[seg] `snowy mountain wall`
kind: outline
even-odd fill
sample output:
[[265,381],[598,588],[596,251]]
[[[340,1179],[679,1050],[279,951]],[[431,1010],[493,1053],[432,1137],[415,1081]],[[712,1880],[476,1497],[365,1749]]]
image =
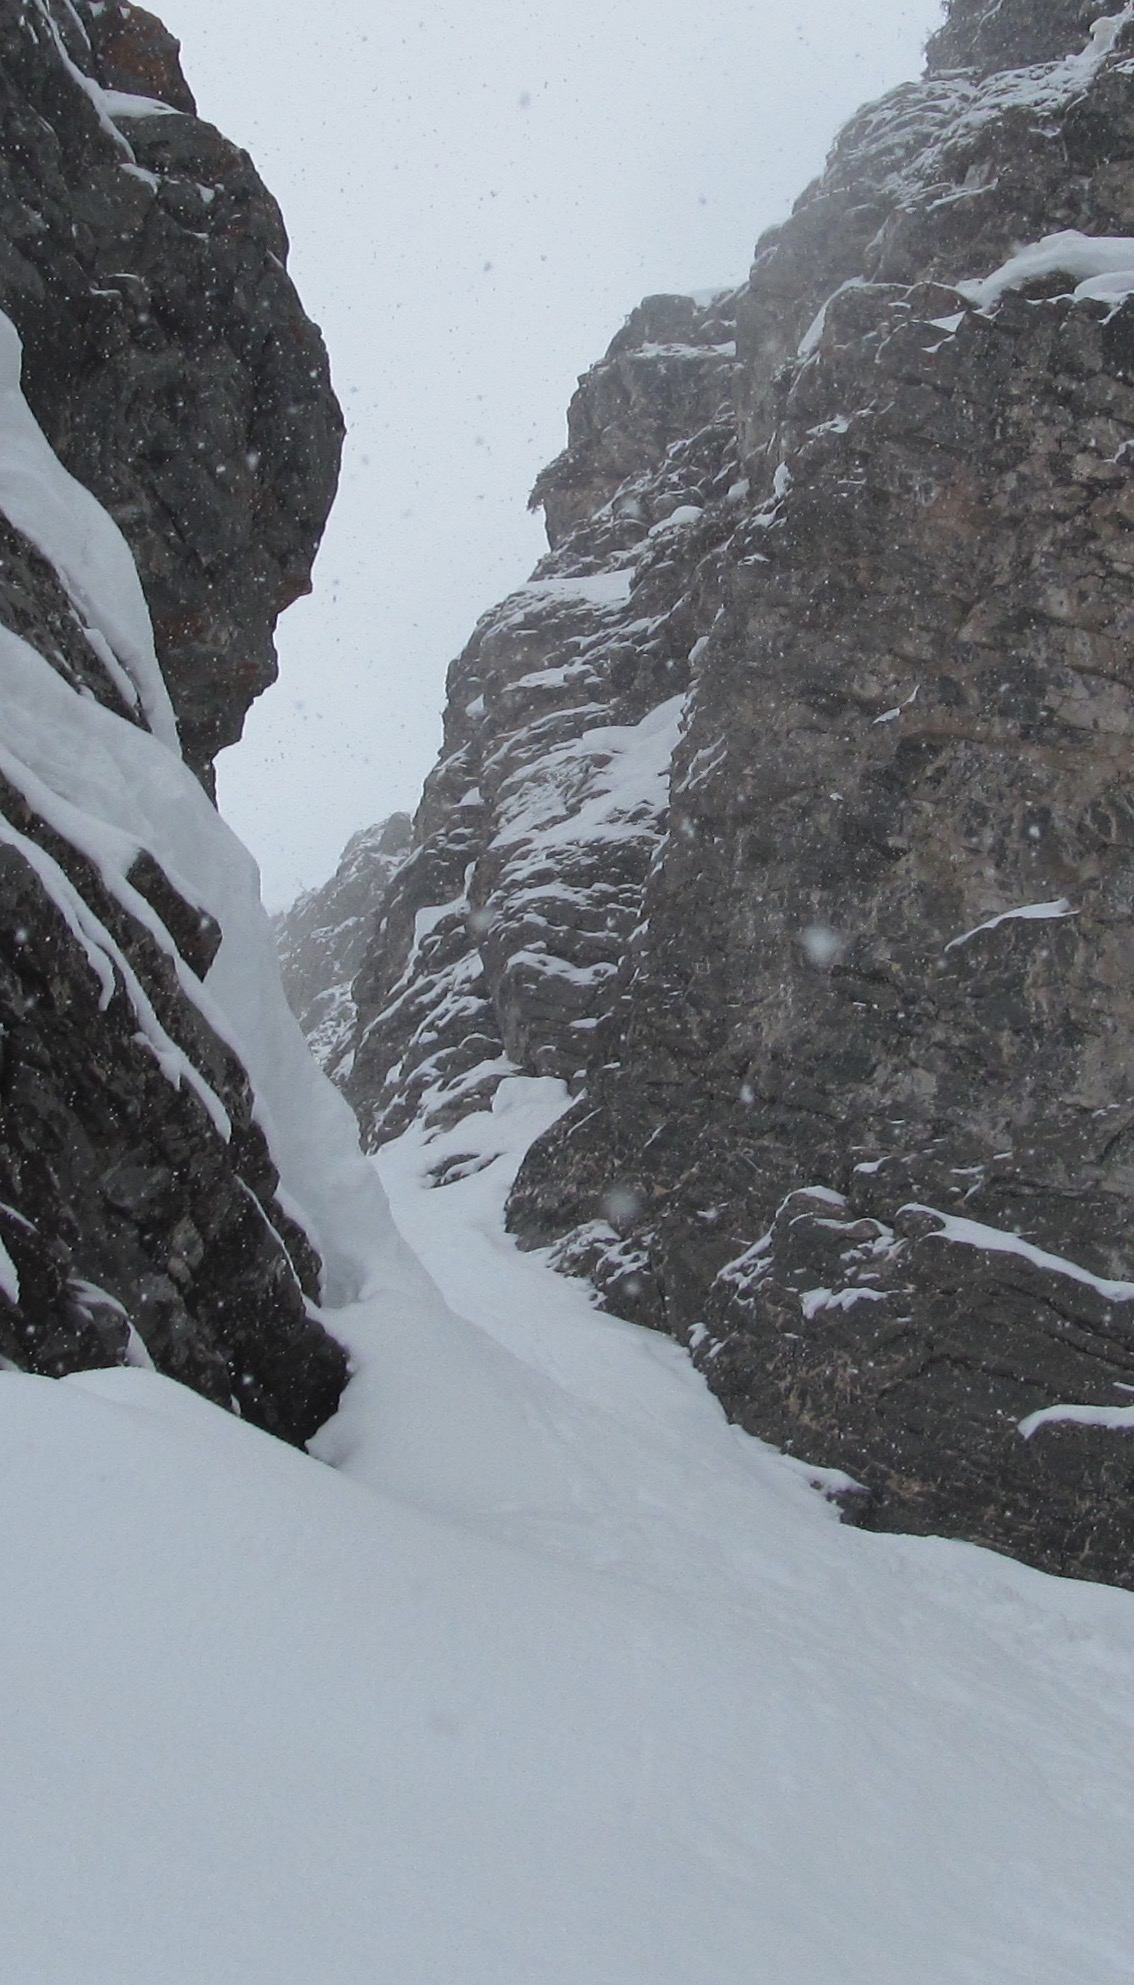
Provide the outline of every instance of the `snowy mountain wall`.
[[195,116],[172,40],[152,17],[117,0],[0,0],[0,1362],[50,1376],[108,1364],[150,1365],[295,1442],[308,1438],[336,1406],[348,1360],[315,1314],[320,1293],[354,1296],[370,1273],[358,1213],[381,1203],[342,1102],[316,1073],[283,998],[254,863],[219,819],[207,794],[212,751],[238,735],[249,700],[274,672],[271,632],[279,609],[305,585],[336,477],[341,427],[321,342],[286,277],[283,225],[246,157]]
[[370,943],[377,907],[409,852],[411,822],[408,814],[396,813],[374,827],[359,830],[347,844],[333,878],[322,887],[304,892],[289,909],[274,916],[272,922],[286,995],[319,1065],[334,1076],[344,1055],[350,1051],[358,1018],[351,987]]
[[676,1336],[739,1425],[858,1481],[847,1510],[868,1526],[951,1533],[1015,1552],[1046,1568],[1130,1583],[1134,1524],[1127,1431],[1134,1422],[1134,1107],[1129,1046],[1134,1019],[1134,674],[1134,6],[1095,14],[1065,0],[955,0],[919,81],[859,113],[787,223],[760,241],[750,279],[734,297],[646,300],[578,388],[566,451],[537,485],[553,549],[529,584],[484,618],[450,676],[443,757],[426,785],[410,857],[381,904],[376,936],[355,986],[360,1019],[345,1084],[375,1145],[416,1117],[445,1139],[437,1189],[469,1172],[452,1130],[513,1071],[563,1078],[576,1100],[530,1150],[510,1200],[513,1230],[592,1282],[611,1309]]

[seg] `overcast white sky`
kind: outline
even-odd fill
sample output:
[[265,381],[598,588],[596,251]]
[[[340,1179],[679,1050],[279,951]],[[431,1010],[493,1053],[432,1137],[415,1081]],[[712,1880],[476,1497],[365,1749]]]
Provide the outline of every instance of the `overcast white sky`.
[[296,0],[153,0],[183,44],[183,62],[203,114],[248,148],[282,206],[292,241],[291,268],[309,312],[322,324],[350,431],[341,491],[317,568],[315,593],[286,614],[280,628],[281,682],[253,709],[243,742],[220,760],[221,807],[260,860],[271,907],[329,874],[350,832],[398,807],[412,809],[438,744],[445,669],[483,610],[526,576],[545,544],[525,501],[538,470],[561,448],[572,387],[643,293],[731,284],[744,277],[758,232],[782,216],[821,164],[835,129],[861,102],[918,73],[924,38],[940,18],[940,0],[702,0],[342,0],[321,10]]

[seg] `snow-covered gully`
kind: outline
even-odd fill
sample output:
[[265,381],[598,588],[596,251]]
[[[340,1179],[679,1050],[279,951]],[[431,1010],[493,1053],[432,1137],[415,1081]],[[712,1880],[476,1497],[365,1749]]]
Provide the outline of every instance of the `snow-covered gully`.
[[[5,1976],[64,1985],[371,1985],[736,1985],[792,1979],[794,1985],[1102,1985],[1129,1980],[1134,1921],[1127,1818],[1134,1795],[1134,1595],[1044,1576],[964,1544],[865,1535],[843,1528],[805,1471],[731,1429],[676,1346],[594,1312],[582,1291],[505,1238],[500,1207],[520,1151],[563,1101],[554,1082],[505,1082],[493,1111],[426,1145],[411,1132],[381,1162],[406,1247],[389,1226],[376,1188],[367,1220],[370,1296],[333,1320],[351,1339],[359,1372],[312,1459],[295,1453],[147,1371],[119,1370],[54,1383],[9,1373],[0,1380],[0,1460],[8,1540],[2,1643],[7,1696],[0,1792],[7,1865],[0,1919]],[[426,1172],[448,1154],[480,1162],[461,1182],[430,1190]]]
[[[503,1211],[522,1161],[569,1107],[565,1083],[531,1074],[470,1025],[482,907],[469,861],[405,921],[411,947],[391,999],[415,1015],[414,1123],[372,1163],[361,1155],[349,1106],[317,1071],[285,1002],[254,867],[185,763],[139,572],[112,516],[63,468],[21,389],[21,338],[0,311],[0,518],[36,555],[41,645],[1,627],[0,853],[41,917],[40,946],[13,914],[11,1014],[90,1015],[81,1042],[125,1121],[152,1089],[193,1105],[156,1167],[144,1142],[88,1154],[97,1183],[131,1172],[131,1224],[148,1235],[151,1193],[173,1206],[156,1279],[142,1250],[110,1258],[141,1319],[67,1253],[54,1160],[88,1134],[67,1108],[71,1064],[4,1097],[9,1129],[43,1125],[45,1260],[80,1318],[86,1303],[122,1319],[118,1365],[72,1345],[65,1378],[30,1375],[54,1311],[22,1264],[31,1218],[4,1200],[0,1303],[27,1327],[0,1359],[0,1502],[3,1512],[0,1985],[1133,1985],[1134,1592],[1047,1575],[975,1545],[845,1528],[835,1502],[849,1478],[787,1457],[738,1430],[676,1342],[599,1311],[587,1287],[508,1238]],[[664,830],[674,750],[690,749],[684,797],[726,777],[733,735],[666,667],[665,697],[635,709],[589,700],[536,716],[522,752],[476,744],[498,808],[484,857],[533,923],[506,968],[592,990],[613,979]],[[276,1337],[294,1319],[332,1355],[334,1380],[295,1441],[338,1399],[346,1345],[353,1372],[338,1409],[303,1450],[241,1418],[242,1339],[225,1337],[218,1395],[167,1378],[193,1318],[181,1297],[209,1250],[187,1215],[189,1187],[250,1198],[260,1226],[214,1225],[235,1266],[206,1322],[215,1333],[254,1303],[247,1252],[266,1229],[279,1249],[263,1272]],[[666,548],[708,513],[681,501],[650,526],[643,570],[666,613],[635,620],[627,570],[550,573],[512,597],[495,632],[528,638],[572,603],[572,658],[487,687],[574,694],[610,635],[642,637],[682,605]],[[920,1175],[894,1214],[918,1221],[921,1249],[951,1263],[989,1257],[1103,1305],[1129,1305],[1134,1285],[950,1206]],[[1134,293],[1134,235],[1045,234],[960,292],[970,311],[928,321],[951,337],[1037,276],[1067,276],[1080,302],[1118,307]],[[835,1235],[842,1280],[783,1285],[815,1337],[886,1304],[877,1268],[896,1231],[868,1212],[848,1246],[849,1202],[831,1186],[794,1186],[780,1207]],[[1083,890],[1062,881],[980,889],[935,951],[961,976],[983,952],[1077,937],[1091,912]],[[1073,55],[1006,84],[945,76],[932,98],[979,130],[1005,102],[1058,103],[1102,72],[1134,16],[1132,0]],[[124,170],[158,186],[117,126],[172,107],[98,84],[73,59],[54,15],[38,0],[16,22],[41,27]],[[1040,1454],[1060,1422],[1121,1453],[1134,1404],[1055,1404],[1006,1423],[1012,1453]],[[717,335],[702,346],[648,336],[639,351],[718,372],[737,348]],[[589,906],[600,907],[593,952],[556,953],[551,911]],[[814,373],[860,283],[852,277],[813,318],[802,355]],[[794,472],[781,461],[746,541],[784,536]],[[869,691],[885,749],[904,713],[927,708],[920,658],[912,693]],[[277,1232],[293,1216],[323,1264],[321,1311]],[[774,1227],[719,1273],[740,1291],[771,1270]],[[826,974],[842,939],[819,922],[803,927],[803,955]],[[951,1164],[946,1191],[967,1208],[987,1166]],[[853,1165],[859,1188],[907,1160],[884,1146]],[[242,1126],[263,1135],[244,1172],[220,1163]],[[446,1068],[436,1022],[454,1018],[470,1057]],[[106,8],[62,3],[82,41]],[[35,1139],[10,1138],[15,1198]],[[747,492],[710,450],[707,486]],[[433,966],[446,927],[468,922],[456,952]],[[600,1021],[580,1008],[562,1029],[580,1039]],[[458,813],[485,805],[472,782],[456,786]],[[93,1032],[118,1003],[126,1039]],[[808,436],[850,432],[837,407]],[[3,1034],[4,1073],[27,1047]]]

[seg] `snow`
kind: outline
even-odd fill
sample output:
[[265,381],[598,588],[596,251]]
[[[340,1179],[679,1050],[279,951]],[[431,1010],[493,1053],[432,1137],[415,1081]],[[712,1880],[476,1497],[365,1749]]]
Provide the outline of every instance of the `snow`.
[[[317,1072],[283,996],[270,926],[260,903],[258,873],[251,857],[217,814],[190,771],[156,737],[75,691],[18,636],[0,629],[0,705],[3,709],[3,769],[40,813],[98,866],[111,891],[161,939],[163,927],[124,878],[137,849],[148,848],[186,899],[216,917],[224,936],[204,988],[182,964],[181,984],[209,1022],[239,1053],[254,1085],[257,1116],[281,1174],[286,1205],[300,1212],[326,1262],[329,1296],[339,1299],[361,1290],[377,1271],[389,1220],[372,1171],[357,1149],[357,1133],[347,1104]],[[109,957],[107,933],[84,926],[83,942]],[[61,873],[53,889],[61,908],[69,902]],[[190,1066],[182,1056],[177,1072],[192,1082]]]
[[1071,58],[1072,65],[1077,65],[1082,72],[1085,80],[1089,80],[1097,71],[1115,47],[1120,35],[1134,18],[1134,5],[1126,4],[1117,13],[1096,19],[1091,26],[1087,45],[1078,57]]
[[[965,70],[945,73],[899,91],[859,115],[854,128],[854,153],[863,167],[877,163],[881,191],[892,205],[937,208],[961,201],[980,200],[986,190],[982,183],[957,182],[957,175],[979,151],[982,131],[1008,117],[1054,133],[1053,125],[1071,103],[1083,97],[1116,50],[1119,36],[1134,18],[1134,5],[1128,4],[1116,14],[1096,21],[1081,51],[1056,62],[997,72],[978,80]],[[1121,76],[1129,73],[1125,54],[1115,66]]]
[[639,346],[627,356],[635,360],[640,358],[661,359],[671,358],[701,360],[726,358],[735,359],[737,349],[735,339],[712,345],[694,345],[679,342],[661,343],[648,341]]
[[[61,64],[72,80],[88,98],[93,106],[103,129],[119,149],[124,152],[128,160],[133,160],[133,151],[127,139],[119,132],[110,115],[105,92],[69,55],[58,27],[45,0],[35,0],[36,9],[47,28],[55,46]],[[89,46],[89,37],[84,27],[82,33]]]
[[872,721],[874,726],[884,725],[900,719],[904,710],[912,705],[916,701],[920,691],[920,682],[914,688],[910,695],[905,698],[902,703],[889,709]]
[[1028,1440],[1042,1426],[1056,1424],[1073,1424],[1134,1432],[1134,1407],[1121,1407],[1066,1405],[1057,1405],[1031,1414],[1019,1422],[1019,1433]]
[[941,1212],[937,1209],[911,1202],[900,1211],[928,1214],[941,1222],[941,1228],[931,1238],[999,1253],[1016,1255],[1037,1267],[1090,1287],[1110,1302],[1134,1302],[1134,1281],[1114,1280],[1101,1277],[1067,1259],[1037,1248],[1017,1235],[961,1217]]
[[20,1283],[17,1269],[3,1242],[0,1240],[0,1291],[12,1304],[18,1304],[20,1300]]
[[1053,275],[1071,278],[1074,301],[1099,301],[1116,307],[1134,291],[1134,238],[1090,236],[1075,230],[1063,230],[1024,247],[984,280],[958,283],[958,293],[978,309],[993,310],[1007,292]]
[[522,595],[559,599],[579,599],[600,607],[617,607],[629,602],[633,573],[632,568],[587,575],[560,576],[530,581],[520,591]]
[[[223,1105],[181,1048],[166,1034],[144,989],[115,940],[89,908],[57,863],[33,841],[22,835],[0,815],[0,842],[16,849],[30,865],[79,944],[100,986],[99,1008],[105,1011],[114,995],[117,974],[132,1007],[138,1030],[135,1038],[150,1050],[163,1074],[176,1089],[185,1084],[194,1090],[222,1139],[229,1140],[232,1126]],[[0,764],[7,756],[0,751]]]
[[945,947],[946,953],[965,944],[981,932],[994,930],[1004,923],[1016,921],[1034,921],[1061,920],[1076,914],[1067,898],[1024,905],[1000,913],[950,941]]
[[[62,468],[22,397],[20,340],[9,320],[0,313],[0,508],[52,564],[87,630],[91,645],[131,704],[141,704],[149,732],[75,690],[15,633],[0,628],[0,705],[4,708],[2,770],[40,816],[94,864],[111,893],[148,928],[170,956],[186,995],[242,1061],[252,1080],[256,1114],[281,1175],[280,1202],[307,1228],[325,1260],[327,1299],[346,1300],[375,1280],[391,1243],[388,1211],[372,1170],[360,1154],[350,1108],[317,1072],[283,995],[270,927],[261,905],[256,864],[222,821],[179,756],[175,719],[157,661],[145,598],[126,541],[96,499]],[[140,1035],[171,1082],[192,1086],[222,1137],[230,1130],[223,1106],[188,1057],[166,1035],[128,961],[56,863],[5,824],[4,838],[20,847],[74,933],[109,1004],[117,978],[132,1003]],[[217,919],[223,939],[204,988],[181,958],[160,920],[127,879],[138,851],[149,850],[186,901]]]
[[113,120],[158,117],[176,117],[182,115],[175,107],[159,99],[112,89],[104,89],[100,91],[102,102],[109,117]]
[[526,856],[541,860],[551,848],[591,841],[636,838],[656,830],[657,820],[668,805],[670,767],[680,732],[686,698],[677,696],[656,707],[635,726],[596,726],[570,742],[544,753],[540,782],[533,782],[527,766],[502,785],[498,801],[499,829],[491,847],[500,851],[522,844]]
[[802,361],[814,356],[818,351],[825,332],[829,310],[839,297],[852,290],[870,287],[863,277],[853,277],[841,283],[826,299],[801,339],[798,347],[797,356]]
[[701,520],[704,514],[703,507],[694,504],[678,505],[669,515],[658,520],[650,529],[647,535],[651,540],[671,531],[692,526]]
[[[7,1851],[0,1920],[6,1976],[66,1985],[364,1985],[744,1985],[777,1978],[810,1985],[1126,1985],[1134,1921],[1127,1824],[1134,1787],[1134,1598],[1041,1575],[969,1546],[844,1530],[802,1470],[730,1428],[675,1345],[595,1312],[582,1291],[504,1237],[500,1204],[522,1148],[566,1103],[561,1084],[514,1079],[492,1109],[429,1142],[412,1132],[380,1162],[402,1228],[468,1320],[451,1313],[394,1245],[385,1297],[348,1313],[362,1372],[319,1447],[341,1465],[321,1466],[143,1369],[93,1373],[60,1383],[0,1373],[0,1486],[6,1515],[0,1661],[18,1713],[0,1734],[0,1820]],[[477,1146],[492,1162],[458,1184],[426,1190],[424,1168]]]
[[466,894],[462,894],[439,905],[423,907],[415,913],[413,939],[400,982],[411,980],[424,942],[443,923],[452,918],[468,916],[469,902]]
[[117,526],[94,497],[63,468],[27,406],[20,385],[22,350],[17,332],[8,317],[0,311],[0,509],[15,528],[23,533],[52,565],[83,622],[89,621],[103,644],[91,643],[105,667],[109,655],[133,686],[131,701],[139,701],[152,731],[175,752],[179,749],[174,715],[155,654],[148,611],[132,556]]
[[[329,1327],[349,1345],[356,1373],[338,1413],[303,1456],[138,1364],[55,1382],[0,1369],[0,1498],[4,1511],[0,1664],[13,1712],[0,1728],[0,1942],[5,1977],[40,1985],[764,1985],[1129,1985],[1134,1925],[1128,1822],[1134,1799],[1134,1595],[1045,1576],[971,1546],[843,1529],[825,1494],[847,1486],[732,1429],[677,1345],[597,1312],[589,1293],[507,1239],[502,1208],[523,1153],[570,1105],[564,1084],[505,1073],[490,1107],[437,1135],[415,1127],[380,1157],[397,1227],[343,1102],[314,1068],[283,1000],[254,865],[164,740],[76,692],[14,634],[0,639],[4,772],[160,940],[162,928],[126,879],[137,849],[149,848],[186,899],[217,918],[224,938],[204,986],[182,965],[182,987],[245,1060],[288,1203],[297,1203],[329,1263]],[[630,727],[597,727],[549,758],[549,789],[526,815],[517,799],[502,836],[544,850],[573,838],[647,833],[665,805],[680,697]],[[48,554],[162,732],[161,704],[118,551],[31,438],[9,349],[0,391],[0,460],[56,551]],[[21,843],[76,935],[104,996],[138,994],[108,933],[47,854]],[[1016,1254],[1127,1302],[1134,1283],[1108,1282],[1001,1231],[935,1212],[941,1240]],[[600,607],[626,600],[628,577],[609,573],[587,597]],[[817,1309],[875,1292],[804,1292]],[[1134,1408],[1066,1408],[1045,1416],[1134,1415]],[[12,1296],[16,1269],[0,1244],[0,1290]],[[819,1188],[797,1197],[842,1211],[842,1196]]]
[[886,1300],[886,1293],[866,1286],[850,1286],[835,1292],[827,1288],[819,1288],[800,1293],[800,1305],[805,1320],[810,1322],[825,1310],[832,1309],[843,1311],[849,1310],[861,1302],[881,1301]]
[[[133,160],[132,147],[118,128],[116,120],[143,117],[181,115],[174,107],[160,100],[103,87],[74,62],[68,52],[59,29],[44,0],[35,0],[37,11],[48,29],[63,67],[92,104],[103,128],[129,161]],[[89,47],[89,36],[80,16],[67,0],[68,9],[83,39]]]

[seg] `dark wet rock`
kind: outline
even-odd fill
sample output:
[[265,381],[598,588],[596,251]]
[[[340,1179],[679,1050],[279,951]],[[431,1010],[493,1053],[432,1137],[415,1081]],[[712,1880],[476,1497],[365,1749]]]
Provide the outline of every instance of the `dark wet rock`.
[[1118,7],[1102,8],[1099,0],[1048,0],[1048,4],[1036,4],[1036,0],[1001,0],[991,6],[987,0],[953,0],[945,26],[930,39],[927,52],[930,71],[971,66],[986,74],[1005,69],[1018,69],[1027,64],[1051,62],[1081,49],[1091,25],[1104,13],[1120,11]]
[[[172,39],[154,18],[115,0],[52,6],[0,0],[0,303],[23,335],[25,393],[59,457],[115,517],[136,555],[188,753],[206,781],[213,750],[238,735],[248,701],[272,674],[271,629],[280,606],[304,586],[333,485],[341,426],[318,333],[305,319],[284,270],[286,242],[276,209],[244,155],[195,117]],[[150,1364],[283,1438],[302,1443],[333,1411],[346,1377],[346,1356],[315,1317],[321,1262],[285,1204],[245,1070],[212,1026],[201,987],[220,946],[220,928],[145,846],[98,865],[99,830],[23,763],[0,711],[0,1359],[49,1377],[106,1364]],[[19,531],[0,518],[0,628],[32,649],[77,698],[93,699],[121,723],[139,723],[58,574]],[[155,98],[152,112],[121,104],[114,91]]]
[[561,1076],[575,1103],[527,1155],[510,1202],[514,1231],[592,1281],[609,1307],[686,1343],[730,1416],[754,1433],[857,1479],[853,1521],[976,1539],[1060,1572],[1132,1582],[1134,1497],[1125,1435],[1099,1426],[1045,1426],[1025,1440],[1019,1422],[1052,1404],[1120,1405],[1134,1398],[1133,1144],[1134,818],[1130,792],[1134,543],[1134,302],[1073,302],[1059,273],[980,310],[957,286],[994,272],[1022,243],[1064,230],[1134,235],[1134,43],[1059,0],[955,0],[925,78],[859,113],[789,221],[759,242],[749,284],[705,306],[650,299],[579,388],[566,452],[538,484],[555,548],[531,585],[484,619],[450,677],[444,749],[356,987],[360,1018],[349,1090],[374,1142],[420,1114],[428,1129],[482,1105],[508,1071]]
[[[141,1034],[120,973],[109,1003],[66,922],[20,850],[0,846],[0,1235],[19,1275],[19,1301],[0,1300],[0,1353],[22,1368],[54,1376],[89,1365],[145,1361],[278,1434],[301,1442],[332,1412],[345,1375],[343,1354],[308,1313],[306,1294],[316,1295],[317,1263],[298,1234],[290,1251],[280,1236],[288,1226],[273,1198],[278,1178],[252,1114],[252,1096],[241,1067],[182,998],[170,968],[149,937],[101,894],[98,882],[66,847],[24,818],[31,839],[58,859],[119,940],[171,1036],[202,1072],[228,1112],[232,1134],[222,1137],[191,1087],[172,1083]],[[19,807],[4,793],[4,816],[19,825]]]
[[95,74],[100,83],[111,89],[156,99],[194,117],[198,108],[180,67],[180,43],[152,13],[122,0],[97,0],[86,8],[84,17]]
[[[272,636],[278,613],[305,590],[337,476],[342,427],[320,334],[305,316],[286,272],[287,239],[278,209],[245,154],[195,115],[172,39],[152,17],[128,5],[0,0],[0,302],[24,338],[26,395],[61,460],[109,509],[135,553],[188,758],[208,781],[215,752],[238,739],[249,704],[277,673]],[[155,100],[155,114],[110,117],[83,81]]]
[[26,640],[64,679],[131,722],[141,722],[135,706],[127,705],[84,633],[81,619],[54,570],[22,533],[0,513],[0,624]]

